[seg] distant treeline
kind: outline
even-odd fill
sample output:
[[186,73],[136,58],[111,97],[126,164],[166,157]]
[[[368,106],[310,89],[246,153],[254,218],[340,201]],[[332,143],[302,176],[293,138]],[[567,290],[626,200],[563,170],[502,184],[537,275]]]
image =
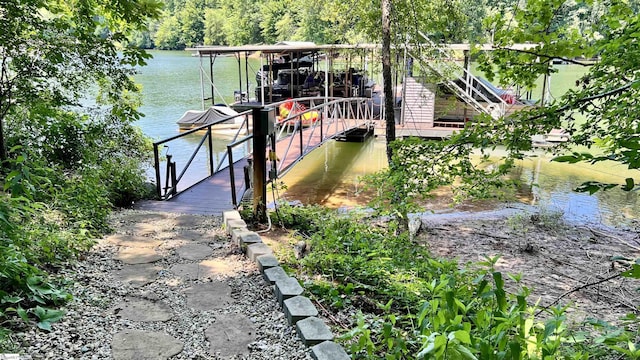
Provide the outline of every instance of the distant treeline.
[[[130,39],[136,45],[143,48],[170,49],[181,49],[198,45],[234,45],[264,43],[270,44],[285,40],[300,41],[311,41],[319,44],[338,43],[351,43],[377,41],[380,25],[380,2],[368,0],[329,0],[319,1],[297,0],[164,0],[164,9],[162,17],[150,24],[150,30],[138,33]],[[508,14],[515,9],[516,0],[398,0],[393,2],[395,16],[392,18],[398,34],[408,33],[403,27],[413,27],[431,35],[435,41],[454,42],[479,42],[491,40],[490,24],[483,24],[487,17],[498,13]],[[559,11],[565,13],[564,21],[572,23],[578,31],[591,24],[607,7],[606,2],[563,1],[552,1],[553,5],[562,4]],[[632,0],[630,5],[637,7],[636,0]]]

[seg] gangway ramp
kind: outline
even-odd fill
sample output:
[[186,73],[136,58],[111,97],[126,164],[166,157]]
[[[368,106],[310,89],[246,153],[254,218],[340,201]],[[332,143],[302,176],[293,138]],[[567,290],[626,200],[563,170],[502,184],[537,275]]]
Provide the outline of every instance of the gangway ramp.
[[[213,173],[186,188],[180,188],[181,177],[176,174],[184,174],[189,164],[175,164],[181,170],[173,169],[175,179],[162,182],[161,175],[163,169],[171,168],[171,164],[158,157],[159,147],[166,143],[166,139],[154,143],[156,158],[156,176],[158,196],[164,200],[144,201],[136,205],[135,209],[194,214],[220,214],[224,211],[235,208],[247,186],[245,179],[245,168],[249,163],[249,156],[238,159],[233,159],[233,147],[252,140],[252,133],[242,138],[235,136],[228,146],[227,154],[216,167],[211,166]],[[345,132],[357,127],[370,126],[374,118],[370,100],[366,98],[352,98],[326,99],[315,99],[304,111],[290,113],[287,117],[280,119],[275,147],[277,172],[280,176],[285,173],[312,151]],[[198,152],[212,135],[211,128],[215,123],[198,129],[206,132],[194,152]],[[318,118],[307,126],[303,126],[304,113],[316,113]],[[270,105],[276,107],[279,103]],[[177,136],[169,139],[176,140]],[[229,167],[230,162],[233,166]]]

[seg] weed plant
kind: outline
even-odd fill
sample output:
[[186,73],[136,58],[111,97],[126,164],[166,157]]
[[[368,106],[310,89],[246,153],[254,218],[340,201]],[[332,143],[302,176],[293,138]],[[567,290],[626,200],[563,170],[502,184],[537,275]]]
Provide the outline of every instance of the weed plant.
[[[306,280],[306,288],[332,311],[347,311],[353,314],[352,329],[342,333],[339,339],[350,351],[353,359],[573,359],[640,358],[639,335],[635,316],[629,315],[626,326],[617,327],[594,320],[582,326],[582,330],[568,326],[566,307],[558,306],[536,315],[540,308],[528,299],[529,289],[520,284],[520,276],[505,276],[493,268],[498,258],[489,258],[480,264],[482,270],[470,270],[459,266],[456,262],[432,256],[427,249],[409,240],[405,234],[397,235],[397,225],[359,215],[336,214],[314,207],[292,207],[280,206],[276,222],[293,229],[301,228],[312,248],[311,252],[299,262],[286,264]],[[507,293],[504,281],[514,281],[519,291]]]

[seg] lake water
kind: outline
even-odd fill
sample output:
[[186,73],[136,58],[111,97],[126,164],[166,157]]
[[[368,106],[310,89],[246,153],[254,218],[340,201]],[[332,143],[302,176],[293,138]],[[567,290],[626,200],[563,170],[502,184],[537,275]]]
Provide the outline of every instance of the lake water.
[[[625,224],[630,220],[640,218],[640,201],[637,192],[625,192],[617,189],[590,195],[571,191],[587,179],[608,182],[623,182],[625,177],[633,176],[638,177],[639,171],[629,172],[619,165],[612,166],[577,164],[570,165],[550,162],[550,158],[541,153],[538,157],[522,162],[516,171],[524,185],[521,193],[523,202],[539,205],[548,210],[561,211],[567,219],[612,225]],[[382,169],[386,164],[384,141],[376,139],[363,144],[353,143],[330,142],[307,156],[288,173],[284,176],[283,181],[287,185],[286,198],[290,200],[299,200],[305,203],[316,203],[331,207],[366,205],[367,197],[357,179],[364,175]],[[143,104],[141,111],[147,115],[138,122],[144,133],[157,140],[179,134],[176,122],[186,110],[202,109],[199,70],[199,59],[186,52],[151,51],[154,56],[147,67],[141,68],[137,80],[143,87]],[[239,89],[237,60],[233,57],[221,57],[216,60],[214,75],[219,94],[225,95],[227,103],[232,100],[234,90]],[[195,135],[171,144],[163,150],[163,154],[169,153],[180,163],[186,162],[202,135]],[[204,148],[195,158],[193,168],[185,177],[196,177],[209,172]],[[229,138],[221,137],[213,141],[217,160],[223,156]],[[249,78],[255,84],[254,73],[259,67],[259,59],[252,59]],[[237,157],[249,149],[238,149]],[[449,204],[439,204],[436,209],[446,208]],[[223,102],[218,94],[216,103]]]

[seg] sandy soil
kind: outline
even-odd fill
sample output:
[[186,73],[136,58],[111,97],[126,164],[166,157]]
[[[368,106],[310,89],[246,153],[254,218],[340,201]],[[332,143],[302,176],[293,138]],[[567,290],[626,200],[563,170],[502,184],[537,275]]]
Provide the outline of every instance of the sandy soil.
[[[416,240],[430,249],[434,255],[457,259],[461,265],[484,261],[486,256],[492,257],[500,255],[495,268],[503,273],[522,274],[522,284],[532,290],[530,297],[531,303],[539,299],[541,306],[571,303],[570,317],[577,321],[587,318],[596,318],[613,321],[623,315],[633,312],[640,313],[640,280],[617,277],[598,284],[585,286],[614,276],[624,269],[626,264],[612,260],[616,255],[632,259],[640,257],[640,235],[636,229],[621,230],[586,224],[566,224],[558,214],[515,212],[508,214],[497,212],[486,212],[479,215],[471,213],[459,216],[426,216],[422,218],[422,229]],[[507,284],[513,291],[518,287],[512,279]]]

